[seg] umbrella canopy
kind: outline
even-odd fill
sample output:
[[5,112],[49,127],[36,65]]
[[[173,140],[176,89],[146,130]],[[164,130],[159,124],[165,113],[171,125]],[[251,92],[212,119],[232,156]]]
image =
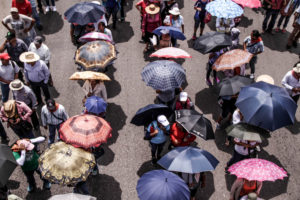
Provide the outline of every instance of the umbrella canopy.
[[81,181],[85,181],[90,173],[93,169],[95,165],[95,159],[93,154],[84,150],[80,148],[76,148],[71,145],[66,144],[61,141],[51,145],[50,148],[46,149],[44,153],[40,156],[39,161],[39,167],[41,171],[41,174],[43,178],[50,181],[50,182],[62,185],[73,185]]
[[239,5],[230,0],[216,0],[207,4],[205,8],[212,16],[215,16],[219,18],[223,18],[227,19],[230,18],[234,18],[242,15],[244,11],[243,10]]
[[249,63],[249,62],[253,56],[254,55],[246,51],[239,49],[234,49],[223,54],[217,59],[213,65],[213,69],[217,71],[232,70],[237,67],[239,67],[244,64]]
[[235,76],[231,78],[227,78],[223,79],[218,85],[219,90],[220,88],[219,96],[229,96],[234,95],[240,92],[241,88],[251,84],[252,82],[253,84],[253,79],[248,78],[243,76]]
[[263,82],[258,82],[242,88],[239,94],[239,96],[236,102],[236,105],[240,110],[244,117],[245,122],[253,125],[258,126],[267,130],[273,131],[280,128],[294,123],[297,105],[292,99],[284,88],[276,86]]
[[213,155],[206,151],[195,147],[186,146],[188,147],[177,147],[172,150],[162,157],[158,162],[158,164],[162,166],[164,168],[170,171],[173,171],[193,174],[194,173],[198,173],[202,172],[211,171],[215,169],[219,162]]
[[232,174],[236,175],[239,178],[244,178],[251,181],[251,180],[262,181],[274,181],[278,179],[282,179],[287,176],[287,172],[282,168],[271,162],[263,159],[253,158],[251,159],[246,159],[238,162],[229,167],[228,171]]
[[254,8],[258,8],[262,6],[261,3],[261,1],[259,0],[233,0],[234,2],[238,4],[243,6],[244,7]]
[[190,193],[189,189],[187,185],[181,178],[174,174],[170,172],[163,170],[153,170],[146,173],[138,180],[137,189],[138,196],[140,200],[190,200]]
[[171,47],[167,47],[158,50],[151,54],[150,57],[168,58],[191,58],[192,56],[185,51],[179,48]]
[[211,122],[201,114],[194,110],[183,109],[181,110],[177,110],[175,111],[176,121],[178,123],[188,132],[199,137],[203,138],[204,140],[213,139],[214,139],[214,131],[213,131]]
[[150,124],[154,119],[155,121],[158,115],[163,115],[167,116],[167,117],[171,115],[171,111],[168,106],[167,106],[163,104],[150,104],[140,109],[139,109],[134,116],[131,121],[131,123],[137,125],[137,126],[146,125]]
[[101,113],[106,112],[107,104],[103,99],[97,96],[91,96],[86,99],[85,106],[88,112],[91,113],[98,115]]
[[263,135],[264,137],[268,137],[269,136],[267,131],[261,128],[245,123],[237,123],[239,124],[234,124],[226,128],[227,135],[238,138],[242,140],[251,141],[255,141],[261,143],[263,139]]
[[69,79],[72,80],[94,80],[109,81],[111,80],[106,74],[98,72],[88,71],[85,71],[81,72],[76,72],[73,74],[72,75]]
[[100,5],[89,2],[80,2],[82,3],[78,3],[69,8],[64,14],[65,18],[71,23],[75,23],[81,25],[85,25],[89,23],[94,23],[96,22],[104,15],[105,11],[104,7]]
[[89,42],[97,40],[105,40],[111,42],[111,38],[107,35],[103,33],[97,32],[91,32],[89,33],[88,33],[79,38],[79,41],[82,42]]
[[169,34],[172,38],[181,40],[185,40],[186,38],[180,29],[170,26],[161,26],[157,28],[152,32],[155,34],[159,36],[163,35],[162,34],[161,31],[164,30],[168,30],[169,32]]
[[181,87],[182,83],[186,80],[185,70],[182,67],[182,66],[173,61],[163,60],[158,60],[160,61],[156,61],[152,62],[145,66],[141,74],[142,76],[143,81],[146,82],[147,86],[150,86],[156,90],[166,91]]
[[110,43],[111,42],[103,41],[92,41],[94,42],[89,42],[80,47],[76,52],[75,58],[75,62],[80,65],[86,69],[99,68],[104,68],[109,64],[115,59],[116,59],[116,55],[115,46]]
[[9,178],[13,172],[14,170],[18,165],[14,157],[11,149],[8,145],[2,144],[0,144],[0,187],[4,187],[6,184]]
[[62,124],[59,131],[61,139],[67,143],[72,145],[76,147],[79,147],[87,149],[93,147],[97,147],[103,143],[104,143],[112,136],[111,133],[112,129],[109,124],[105,120],[100,117],[94,115],[84,114],[82,115],[77,115],[70,118]]
[[199,37],[195,42],[193,48],[203,54],[218,51],[224,48],[232,45],[232,40],[230,36],[230,35],[224,33],[214,32],[208,32]]
[[70,193],[66,194],[62,194],[53,196],[47,200],[97,200],[96,198],[91,196],[85,195],[74,193]]

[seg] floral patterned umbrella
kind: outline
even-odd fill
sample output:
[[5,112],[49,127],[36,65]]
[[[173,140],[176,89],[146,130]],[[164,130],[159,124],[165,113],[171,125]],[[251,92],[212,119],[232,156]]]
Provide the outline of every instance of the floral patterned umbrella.
[[243,6],[244,7],[254,8],[258,8],[262,6],[261,3],[261,1],[259,0],[233,0],[234,2],[238,4]]
[[167,47],[158,50],[151,54],[150,57],[168,58],[191,58],[192,56],[185,51],[179,48],[171,47]]

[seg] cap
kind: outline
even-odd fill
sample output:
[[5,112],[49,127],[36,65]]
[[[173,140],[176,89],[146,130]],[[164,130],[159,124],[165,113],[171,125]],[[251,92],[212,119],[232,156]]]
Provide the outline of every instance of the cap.
[[180,99],[179,97],[180,101],[184,102],[187,101],[188,96],[187,92],[181,92],[180,95]]
[[11,14],[13,12],[17,12],[18,13],[19,12],[18,9],[19,8],[13,7],[10,9]]
[[167,119],[165,115],[160,115],[157,117],[157,121],[161,124],[166,127],[167,126],[169,125],[169,121]]
[[48,99],[46,103],[48,110],[54,110],[55,108],[55,101],[53,99],[49,99],[49,101]]
[[169,30],[168,29],[164,29],[160,31],[162,34],[169,34]]
[[11,59],[10,58],[9,54],[7,53],[1,53],[0,55],[0,59],[7,60]]
[[42,44],[43,40],[44,39],[40,36],[36,36],[34,39],[34,43],[37,44]]
[[8,32],[6,36],[7,39],[10,40],[16,37],[15,33],[11,32]]

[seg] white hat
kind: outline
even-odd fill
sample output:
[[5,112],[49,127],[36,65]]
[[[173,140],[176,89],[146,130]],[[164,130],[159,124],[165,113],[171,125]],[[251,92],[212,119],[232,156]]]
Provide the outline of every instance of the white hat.
[[154,4],[152,4],[148,5],[145,9],[146,13],[149,14],[155,14],[159,13],[160,9],[160,7],[159,7]]
[[36,53],[32,52],[28,51],[30,52],[24,52],[19,56],[19,60],[22,62],[26,63],[35,62],[39,60],[40,60],[39,54],[38,56]]
[[299,73],[300,73],[300,63],[298,63],[293,69],[294,72]]
[[165,25],[170,26],[171,24],[170,20],[170,16],[168,15],[167,15],[164,20],[163,23]]
[[188,96],[187,92],[181,92],[180,95],[180,99],[179,97],[180,101],[184,102],[187,101]]
[[160,32],[163,34],[169,34],[169,30],[167,29],[162,29]]
[[175,15],[180,15],[180,12],[178,7],[173,7],[169,12],[170,14]]
[[93,1],[90,3],[98,4],[96,5],[100,5],[102,4],[98,1]]
[[11,83],[10,81],[9,87],[11,90],[16,91],[21,90],[24,86],[23,82],[22,82],[18,79],[13,80]]
[[167,126],[169,125],[169,121],[167,119],[165,115],[160,115],[157,117],[157,121],[161,124],[166,127]]

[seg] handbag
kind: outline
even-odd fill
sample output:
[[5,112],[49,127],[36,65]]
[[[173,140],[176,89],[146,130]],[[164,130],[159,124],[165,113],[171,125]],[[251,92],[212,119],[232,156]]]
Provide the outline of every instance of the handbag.
[[206,11],[205,20],[204,18],[204,23],[209,23],[211,20],[211,14],[207,12]]

